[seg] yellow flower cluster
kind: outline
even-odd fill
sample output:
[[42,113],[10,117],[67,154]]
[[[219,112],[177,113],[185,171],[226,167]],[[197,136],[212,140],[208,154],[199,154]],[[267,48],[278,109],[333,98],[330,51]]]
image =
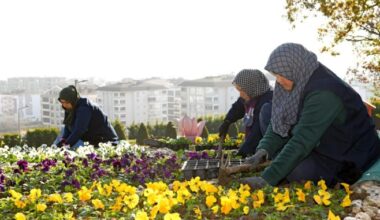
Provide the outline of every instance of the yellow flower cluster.
[[[187,181],[174,181],[170,186],[163,182],[155,182],[147,183],[145,189],[140,190],[119,180],[113,180],[107,184],[102,184],[99,182],[94,182],[90,188],[82,187],[77,193],[77,197],[70,193],[42,195],[41,189],[32,189],[28,195],[24,196],[14,190],[8,190],[11,200],[18,209],[24,209],[26,206],[33,207],[38,212],[45,212],[50,205],[66,203],[66,204],[80,202],[92,206],[95,211],[104,212],[108,210],[127,213],[136,220],[161,219],[181,219],[180,214],[176,212],[178,207],[192,204],[191,209],[195,219],[203,219],[207,209],[216,216],[222,218],[232,213],[243,213],[247,216],[252,209],[257,209],[263,206],[267,200],[263,190],[258,190],[251,192],[250,186],[241,184],[237,189],[226,189],[221,186],[217,186],[207,181],[203,181],[197,177]],[[289,188],[274,188],[272,193],[266,197],[273,198],[274,207],[279,211],[284,211],[295,206],[291,199]],[[326,183],[322,180],[318,182],[319,189],[317,194],[313,194],[312,197],[316,204],[328,207],[331,203],[331,195],[327,190]],[[305,203],[308,193],[311,194],[312,183],[309,181],[305,183],[303,188],[296,188],[297,201]],[[347,194],[341,202],[341,207],[346,207],[351,205],[350,197],[351,192],[348,184],[341,183]],[[329,209],[328,220],[334,220],[341,218],[335,214]],[[15,219],[26,219],[26,216],[21,212],[17,212],[14,216]],[[69,219],[74,219],[73,213],[69,211],[64,215]],[[195,200],[197,203],[193,204]],[[28,206],[30,204],[34,206]]]

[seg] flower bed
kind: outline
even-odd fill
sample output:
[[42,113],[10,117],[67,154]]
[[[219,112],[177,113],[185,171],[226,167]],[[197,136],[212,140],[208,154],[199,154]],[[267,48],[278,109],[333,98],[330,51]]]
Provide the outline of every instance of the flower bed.
[[347,185],[343,184],[341,189],[327,189],[323,181],[314,186],[310,181],[301,185],[297,184],[285,186],[280,188],[268,187],[261,190],[251,190],[248,186],[233,182],[225,187],[203,180],[198,177],[185,180],[180,170],[181,156],[166,151],[152,150],[123,142],[116,147],[109,145],[101,145],[98,149],[88,146],[80,148],[75,152],[57,148],[44,146],[39,148],[18,147],[10,149],[0,147],[0,161],[1,165],[0,176],[0,209],[3,219],[139,219],[236,219],[243,216],[258,219],[334,219],[335,215],[345,216],[350,206],[350,191]]

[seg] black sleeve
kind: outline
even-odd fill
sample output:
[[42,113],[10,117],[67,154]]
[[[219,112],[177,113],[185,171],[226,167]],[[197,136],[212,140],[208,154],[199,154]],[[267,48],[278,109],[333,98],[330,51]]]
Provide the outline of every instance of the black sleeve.
[[244,101],[243,99],[239,97],[235,103],[233,103],[224,120],[228,120],[231,123],[233,123],[240,119],[244,117],[245,112]]

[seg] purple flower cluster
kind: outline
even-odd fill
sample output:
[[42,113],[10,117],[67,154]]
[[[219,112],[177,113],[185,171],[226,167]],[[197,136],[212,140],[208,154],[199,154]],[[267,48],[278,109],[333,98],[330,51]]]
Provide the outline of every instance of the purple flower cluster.
[[19,168],[14,169],[14,173],[20,173],[28,171],[28,162],[25,160],[19,160],[17,163],[17,164]]
[[38,167],[42,167],[42,169],[40,169],[44,172],[48,172],[49,171],[51,167],[55,167],[57,163],[57,160],[55,159],[46,159],[44,160],[40,163],[37,165],[35,166]]
[[160,152],[156,152],[153,156],[149,156],[145,154],[141,154],[141,158],[135,160],[131,162],[131,166],[125,167],[125,173],[130,176],[132,180],[138,184],[143,184],[149,181],[166,180],[170,180],[174,177],[173,173],[179,169],[180,165],[177,161],[176,155],[166,156]]
[[199,152],[193,151],[191,152],[187,152],[187,156],[189,159],[190,160],[208,159],[209,159],[209,156],[207,152],[205,151]]
[[0,192],[4,192],[5,190],[5,176],[2,169],[0,169]]

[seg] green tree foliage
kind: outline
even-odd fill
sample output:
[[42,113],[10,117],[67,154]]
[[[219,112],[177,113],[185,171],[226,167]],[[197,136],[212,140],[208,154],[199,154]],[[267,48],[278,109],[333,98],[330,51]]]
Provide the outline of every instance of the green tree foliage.
[[139,129],[139,126],[137,124],[133,123],[128,127],[127,126],[128,134],[129,139],[135,139],[137,138],[137,134]]
[[154,126],[151,128],[151,132],[149,133],[152,137],[157,138],[162,138],[166,136],[166,133],[165,133],[167,125],[162,122],[158,123],[157,121]]
[[144,144],[144,140],[148,138],[149,136],[147,128],[144,124],[145,123],[141,123],[139,129],[137,133],[136,142],[138,145],[142,145]]
[[286,8],[288,21],[295,26],[297,22],[302,22],[309,17],[321,15],[326,18],[326,22],[318,29],[318,33],[321,40],[326,43],[322,50],[324,52],[329,52],[334,55],[338,54],[334,49],[339,44],[345,41],[351,42],[356,49],[357,55],[361,58],[359,67],[351,70],[351,73],[358,79],[363,82],[371,82],[375,89],[380,87],[380,0],[338,0],[334,1],[316,0],[287,0]]
[[207,140],[208,136],[209,136],[209,132],[207,126],[205,125],[202,131],[201,138],[202,136],[202,138]]
[[57,128],[40,128],[38,129],[28,130],[25,136],[25,145],[26,143],[29,147],[30,146],[38,147],[44,144],[48,145],[49,146],[52,144],[58,135],[59,132]]
[[117,134],[119,138],[119,140],[125,140],[127,139],[126,132],[126,128],[124,124],[123,123],[122,124],[120,120],[116,119],[112,124],[113,128],[114,126],[115,131]]
[[173,124],[172,122],[168,122],[167,126],[166,124],[165,133],[165,137],[173,138],[173,139],[177,138],[177,133],[176,129]]

